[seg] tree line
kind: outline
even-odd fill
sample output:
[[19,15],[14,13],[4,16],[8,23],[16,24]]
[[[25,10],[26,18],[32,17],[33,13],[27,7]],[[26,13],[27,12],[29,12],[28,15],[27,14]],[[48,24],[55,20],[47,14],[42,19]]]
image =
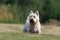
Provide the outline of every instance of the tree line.
[[[40,14],[40,21],[44,23],[47,21],[49,21],[49,19],[53,19],[60,20],[60,0],[0,0],[0,5],[6,5],[7,6],[9,11],[16,17],[14,18],[18,20],[16,21],[20,20],[18,21],[24,23],[26,19],[27,15],[28,15],[30,10],[38,10]],[[12,12],[12,10],[13,10],[13,11]]]

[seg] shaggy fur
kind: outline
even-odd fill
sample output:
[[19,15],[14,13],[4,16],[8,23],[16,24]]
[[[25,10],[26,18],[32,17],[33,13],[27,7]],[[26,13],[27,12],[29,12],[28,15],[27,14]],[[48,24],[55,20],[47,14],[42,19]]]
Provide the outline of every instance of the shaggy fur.
[[24,27],[23,32],[27,32],[34,33],[39,33],[40,35],[41,31],[41,25],[39,19],[39,12],[37,11],[34,12],[31,10],[28,17],[27,18],[26,23]]

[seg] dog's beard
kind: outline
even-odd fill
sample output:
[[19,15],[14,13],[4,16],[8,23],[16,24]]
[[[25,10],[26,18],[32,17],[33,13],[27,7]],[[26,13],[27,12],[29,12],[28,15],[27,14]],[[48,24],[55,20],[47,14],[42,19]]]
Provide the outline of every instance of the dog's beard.
[[38,31],[33,30],[35,29],[35,25],[30,25],[30,29],[29,32],[34,33],[38,33]]

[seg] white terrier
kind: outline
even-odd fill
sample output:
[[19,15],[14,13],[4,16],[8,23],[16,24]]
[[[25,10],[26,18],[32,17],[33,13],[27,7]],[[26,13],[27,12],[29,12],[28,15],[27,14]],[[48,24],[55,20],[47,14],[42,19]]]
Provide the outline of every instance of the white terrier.
[[41,31],[41,25],[39,19],[39,12],[38,11],[34,12],[31,10],[28,17],[27,18],[25,26],[23,30],[23,32],[28,32],[35,33],[39,33],[40,35]]

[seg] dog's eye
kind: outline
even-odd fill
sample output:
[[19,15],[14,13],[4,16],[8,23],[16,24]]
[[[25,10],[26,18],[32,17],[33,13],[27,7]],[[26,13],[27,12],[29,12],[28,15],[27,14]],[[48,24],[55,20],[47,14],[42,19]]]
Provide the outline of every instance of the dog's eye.
[[35,16],[34,17],[35,19]]

